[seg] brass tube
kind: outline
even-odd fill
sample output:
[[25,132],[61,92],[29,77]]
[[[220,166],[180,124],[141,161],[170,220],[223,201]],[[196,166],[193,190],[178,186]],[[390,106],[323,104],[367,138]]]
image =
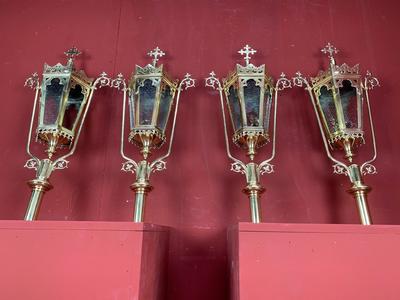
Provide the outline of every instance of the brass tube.
[[364,225],[371,225],[372,223],[371,219],[370,218],[369,210],[367,200],[367,193],[363,191],[359,191],[361,192],[356,192],[354,196],[357,202],[358,209],[360,217],[361,223]]
[[252,223],[260,223],[261,217],[260,218],[259,201],[259,194],[258,190],[253,190],[249,192],[249,198],[250,202],[251,214]]
[[41,202],[44,192],[41,190],[34,189],[32,192],[31,196],[26,213],[24,219],[26,221],[32,221],[37,219],[37,217]]
[[143,222],[143,216],[145,200],[146,193],[143,188],[139,188],[135,190],[135,201],[134,218],[134,222],[137,223]]
[[136,180],[130,187],[135,193],[135,199],[134,218],[134,222],[138,223],[143,222],[145,200],[147,193],[151,191],[152,187],[149,182],[149,177],[151,170],[149,163],[145,160],[141,160],[137,166],[136,171]]
[[261,221],[259,201],[260,194],[264,192],[264,188],[260,185],[259,178],[260,173],[259,172],[259,166],[255,163],[251,162],[246,165],[246,176],[247,186],[243,190],[244,193],[248,195],[250,201],[251,219],[253,223],[260,223]]
[[363,183],[361,172],[359,167],[355,163],[349,167],[350,172],[349,173],[349,177],[353,185],[348,191],[353,196],[356,201],[357,206],[360,219],[362,225],[371,225],[372,221],[370,215],[367,200],[367,196],[371,189],[371,188]]

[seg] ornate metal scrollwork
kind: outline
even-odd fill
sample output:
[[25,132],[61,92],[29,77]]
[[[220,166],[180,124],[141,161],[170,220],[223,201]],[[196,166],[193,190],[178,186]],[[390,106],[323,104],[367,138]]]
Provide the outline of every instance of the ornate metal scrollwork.
[[165,170],[167,168],[166,166],[166,162],[162,160],[161,160],[157,162],[156,162],[153,167],[152,170],[153,172]]
[[39,88],[39,80],[38,73],[36,72],[34,73],[33,73],[31,77],[30,77],[25,80],[24,86],[26,86],[32,89],[36,89]]
[[231,164],[231,171],[238,173],[245,174],[246,174],[246,170],[241,163],[237,162],[235,162]]
[[369,163],[368,163],[364,165],[363,165],[361,169],[361,171],[362,175],[373,175],[378,173],[376,167],[373,165]]
[[298,71],[294,74],[297,76],[292,78],[294,86],[300,87],[304,87],[302,86],[304,85],[306,81],[305,77],[303,77],[302,73],[299,71]]
[[342,165],[336,164],[332,166],[333,168],[333,173],[335,174],[348,176],[348,170],[344,167]]
[[276,86],[277,90],[281,91],[287,88],[291,88],[291,81],[285,77],[287,76],[282,72],[279,79],[278,80]]
[[121,170],[127,172],[135,173],[137,165],[135,162],[131,161],[127,161],[123,163],[122,166]]
[[370,71],[367,71],[365,79],[365,88],[369,90],[372,90],[374,87],[379,86],[380,86],[379,80],[375,77],[373,77]]
[[186,85],[185,86],[185,90],[186,90],[191,87],[195,87],[195,79],[191,78],[191,74],[187,73],[186,74],[183,79],[181,83],[182,84]]
[[270,174],[274,172],[274,165],[267,163],[265,163],[260,169],[260,174],[262,175],[266,174]]
[[70,162],[64,159],[61,160],[57,160],[53,165],[53,168],[56,169],[63,169],[68,168],[68,163]]
[[99,87],[102,88],[100,87],[110,86],[111,80],[111,78],[109,78],[106,72],[102,72],[100,75],[100,77],[98,79]]
[[214,89],[218,89],[220,85],[218,78],[215,77],[216,73],[213,71],[209,73],[210,77],[207,77],[205,80],[205,85],[206,87],[210,87]]
[[119,90],[121,89],[121,85],[124,89],[125,87],[125,80],[122,73],[119,73],[116,78],[111,81],[110,86],[110,87],[117,88]]
[[37,159],[33,158],[32,158],[28,160],[27,160],[24,166],[24,167],[29,169],[33,169],[37,170],[37,169],[39,165],[39,161]]

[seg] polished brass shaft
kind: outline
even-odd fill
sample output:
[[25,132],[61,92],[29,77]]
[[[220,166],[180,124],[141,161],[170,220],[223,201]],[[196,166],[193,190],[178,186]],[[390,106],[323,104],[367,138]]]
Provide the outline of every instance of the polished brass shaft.
[[349,167],[350,172],[349,177],[353,185],[348,191],[351,195],[352,194],[356,201],[360,219],[362,225],[371,225],[372,223],[369,211],[367,199],[367,195],[371,190],[371,188],[363,183],[361,172],[359,167],[355,163]]
[[253,223],[261,223],[261,217],[259,203],[260,194],[262,194],[265,189],[260,185],[259,176],[259,169],[256,163],[251,162],[246,165],[246,174],[247,186],[242,191],[248,195],[250,201],[251,217]]
[[45,159],[40,161],[37,171],[37,178],[28,182],[28,184],[32,189],[32,191],[30,199],[27,210],[25,215],[24,220],[29,221],[36,220],[38,215],[41,203],[44,193],[53,188],[48,179],[53,169],[52,163],[49,159]]
[[135,199],[134,218],[134,222],[138,223],[143,222],[144,214],[144,209],[146,197],[148,193],[153,189],[149,182],[149,178],[151,170],[149,163],[145,160],[140,161],[136,170],[136,181],[130,187],[135,193]]

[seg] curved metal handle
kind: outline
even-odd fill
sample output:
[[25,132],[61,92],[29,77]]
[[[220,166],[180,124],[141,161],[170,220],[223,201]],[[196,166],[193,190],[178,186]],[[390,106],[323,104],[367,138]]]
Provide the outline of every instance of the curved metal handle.
[[[278,96],[278,92],[283,90],[287,88],[291,88],[291,82],[288,78],[287,80],[285,73],[281,73],[280,77],[277,81],[274,90],[274,100],[273,98],[274,104],[273,125],[273,133],[272,152],[270,157],[259,164],[259,169],[263,171],[262,174],[267,173],[271,173],[274,171],[273,170],[270,166],[269,162],[273,160],[275,156],[276,152],[276,132],[277,116]],[[267,169],[263,168],[267,166],[268,167]],[[268,170],[272,170],[270,172],[266,171]]]
[[32,112],[28,137],[26,148],[27,153],[38,165],[40,161],[36,156],[32,154],[30,149],[32,134],[33,126],[35,115],[37,104],[40,89],[40,83],[37,72],[33,73],[31,77],[27,78],[24,84],[24,86],[31,87],[29,88],[35,89],[35,95],[33,107]]
[[120,155],[126,160],[122,165],[121,170],[134,173],[137,170],[138,166],[137,162],[132,158],[128,157],[125,153],[124,149],[125,141],[125,124],[126,106],[126,102],[127,94],[130,90],[126,85],[125,78],[124,80],[123,74],[119,73],[115,79],[109,81],[108,84],[110,87],[115,88],[123,91],[122,106],[121,130]]
[[178,87],[178,90],[176,103],[173,120],[170,139],[169,146],[167,152],[167,153],[156,159],[151,163],[150,164],[150,168],[153,170],[158,170],[160,171],[166,168],[165,165],[166,164],[163,160],[167,158],[171,153],[174,135],[176,123],[178,109],[180,97],[180,94],[183,88],[183,85],[185,85],[184,89],[186,90],[191,87],[195,87],[195,79],[191,78],[191,75],[187,72],[184,78],[183,78]]
[[[368,160],[361,165],[360,170],[362,174],[372,174],[376,173],[376,169],[375,168],[371,163],[376,160],[377,156],[377,150],[375,134],[374,125],[372,120],[372,116],[369,99],[369,95],[368,90],[372,90],[375,86],[380,86],[379,80],[375,77],[374,78],[368,70],[366,76],[364,80],[364,84],[362,87],[365,91],[367,107],[368,109],[368,113],[370,124],[371,134],[373,146],[373,155],[372,159]],[[366,171],[362,171],[365,167]]]
[[[332,160],[336,165],[341,167],[345,169],[348,174],[350,171],[347,165],[344,163],[334,158],[330,152],[328,143],[326,139],[322,123],[321,122],[319,114],[315,103],[316,103],[312,90],[307,80],[302,75],[299,71],[297,72],[296,73],[297,77],[293,77],[293,82],[294,86],[303,87],[303,84],[305,84],[305,88],[308,92],[311,100],[318,123],[320,131],[323,141],[328,158]],[[340,174],[345,174],[345,172],[344,172]]]
[[66,160],[66,158],[70,156],[75,152],[82,128],[87,115],[87,113],[91,103],[94,91],[97,89],[97,84],[99,84],[99,88],[109,85],[111,80],[104,71],[100,75],[94,82],[90,89],[90,93],[89,95],[87,104],[83,114],[75,140],[73,145],[70,151],[66,154],[55,160],[53,163],[54,166],[58,164],[58,163]]
[[221,84],[219,80],[215,75],[216,75],[214,71],[213,71],[209,73],[210,77],[205,78],[205,85],[206,87],[210,87],[219,91],[220,101],[223,120],[224,128],[224,134],[225,138],[226,150],[228,156],[233,162],[231,170],[232,170],[236,172],[241,172],[239,167],[238,169],[237,166],[238,166],[242,167],[244,171],[246,169],[246,165],[240,160],[236,158],[231,154],[230,150],[228,134],[227,129],[225,112],[224,103]]
[[120,152],[121,156],[127,161],[123,164],[122,170],[128,171],[132,171],[133,173],[133,169],[137,169],[138,165],[136,161],[132,158],[128,157],[125,153],[124,149],[125,141],[125,126],[126,106],[126,102],[127,94],[130,90],[127,86],[122,74],[121,73],[111,82],[111,86],[120,90],[122,84],[123,98],[122,112],[121,131],[121,137]]

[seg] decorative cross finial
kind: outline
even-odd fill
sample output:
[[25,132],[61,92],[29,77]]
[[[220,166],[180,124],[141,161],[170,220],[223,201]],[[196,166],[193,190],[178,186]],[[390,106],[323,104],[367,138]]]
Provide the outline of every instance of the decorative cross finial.
[[159,57],[161,57],[165,55],[165,54],[158,46],[153,50],[152,50],[146,54],[152,57],[154,57],[153,60],[153,66],[155,67],[157,62],[159,59]]
[[334,62],[334,59],[333,54],[337,54],[339,51],[338,49],[333,46],[329,41],[328,44],[320,51],[324,53],[324,54],[328,54],[329,58]]
[[64,53],[67,57],[68,58],[68,62],[72,62],[75,57],[81,54],[81,53],[74,45],[73,47],[65,52]]
[[238,51],[239,54],[244,55],[244,59],[246,62],[246,66],[249,65],[250,58],[251,60],[250,54],[252,55],[256,53],[257,51],[252,48],[248,45],[246,43],[246,46],[242,49]]

